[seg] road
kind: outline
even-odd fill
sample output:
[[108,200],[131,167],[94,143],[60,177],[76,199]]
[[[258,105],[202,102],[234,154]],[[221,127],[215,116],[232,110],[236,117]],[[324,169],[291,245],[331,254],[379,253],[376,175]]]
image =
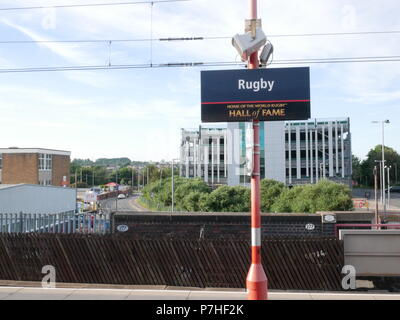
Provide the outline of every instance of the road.
[[[374,199],[375,194],[373,189],[359,189],[355,188],[352,190],[352,194],[353,198],[363,198],[365,197],[365,193],[368,192],[370,193],[370,199],[369,199],[371,203],[375,200]],[[400,210],[400,193],[391,193],[390,196],[390,209],[395,210]],[[379,202],[380,193],[378,189],[378,200]],[[373,208],[372,204],[371,206],[370,204],[370,208]],[[386,192],[386,196],[387,198],[387,194]]]
[[[244,290],[238,291],[191,290],[185,290],[121,289],[63,288],[52,288],[48,289],[44,288],[22,287],[0,287],[0,300],[247,300],[247,295]],[[269,300],[400,300],[400,294],[366,293],[328,293],[306,292],[293,292],[273,291],[269,293]]]
[[108,210],[112,211],[116,210],[116,206],[118,209],[118,211],[150,211],[145,208],[142,207],[136,202],[139,197],[139,195],[132,195],[132,196],[125,199],[120,199],[116,200],[115,198],[101,201],[101,208],[104,210],[108,211]]

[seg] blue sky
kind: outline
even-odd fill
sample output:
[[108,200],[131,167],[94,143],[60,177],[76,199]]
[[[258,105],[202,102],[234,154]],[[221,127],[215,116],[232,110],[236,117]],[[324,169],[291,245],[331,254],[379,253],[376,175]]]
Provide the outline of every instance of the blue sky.
[[[169,160],[178,156],[180,128],[196,128],[200,123],[200,72],[204,68],[172,68],[26,73],[0,73],[0,125],[1,147],[38,147],[71,150],[73,158],[128,157],[135,160]],[[374,145],[381,144],[381,127],[370,122],[390,118],[392,123],[385,127],[385,144],[400,151],[399,129],[400,103],[400,62],[380,62],[376,63],[311,64],[312,117],[323,118],[350,117],[353,153],[362,159]],[[139,5],[37,10],[2,11],[0,18],[0,40],[138,39],[150,37],[150,4]],[[398,15],[400,5],[397,0],[364,1],[354,0],[259,0],[259,15],[263,22],[263,29],[267,35],[308,33],[400,30]],[[105,43],[58,43],[0,44],[0,69],[30,67],[101,65],[114,64],[135,64],[150,63],[150,42],[130,42],[109,44]],[[153,37],[230,36],[242,32],[248,11],[247,0],[193,0],[188,2],[153,4]],[[275,49],[274,59],[323,58],[400,55],[400,34],[326,37],[270,37]],[[212,61],[239,61],[229,39],[215,40],[153,43],[153,63]],[[0,8],[21,6],[121,2],[116,0],[48,0],[14,1],[2,0]]]

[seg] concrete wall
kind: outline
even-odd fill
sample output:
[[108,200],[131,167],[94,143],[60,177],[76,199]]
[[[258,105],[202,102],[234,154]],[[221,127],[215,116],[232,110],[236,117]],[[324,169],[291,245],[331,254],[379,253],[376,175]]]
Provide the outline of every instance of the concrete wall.
[[0,213],[18,213],[22,211],[24,213],[54,213],[75,210],[76,206],[76,193],[75,189],[69,188],[46,186],[32,185],[20,185],[7,188],[0,188]]
[[351,265],[355,267],[356,271],[356,276],[400,276],[400,230],[340,230],[340,237],[344,242],[344,247],[345,265]]

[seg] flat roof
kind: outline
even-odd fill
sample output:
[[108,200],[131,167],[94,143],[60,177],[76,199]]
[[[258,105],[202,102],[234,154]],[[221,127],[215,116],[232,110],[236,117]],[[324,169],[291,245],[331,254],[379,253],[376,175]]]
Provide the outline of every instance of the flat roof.
[[59,186],[45,185],[47,186],[36,184],[21,183],[19,184],[0,184],[0,190],[8,189],[13,188],[25,186],[40,188],[54,188],[61,189],[59,188],[66,189],[71,189],[73,188]]
[[72,155],[70,151],[60,150],[41,148],[25,148],[12,147],[8,148],[0,148],[0,153],[11,154],[32,153],[34,154],[39,153],[51,154],[58,155],[63,155],[68,156]]
[[14,187],[21,185],[23,184],[0,184],[0,190],[2,189],[6,189]]

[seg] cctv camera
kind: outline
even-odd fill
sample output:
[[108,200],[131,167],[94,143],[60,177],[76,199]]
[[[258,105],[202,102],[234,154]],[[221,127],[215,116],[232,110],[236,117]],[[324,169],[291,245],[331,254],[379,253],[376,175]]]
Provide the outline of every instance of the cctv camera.
[[256,28],[256,33],[254,38],[252,37],[252,33],[248,32],[244,34],[239,35],[239,34],[235,35],[232,39],[232,44],[236,49],[241,57],[242,61],[246,61],[251,54],[259,50],[266,42],[266,37],[264,33],[261,28]]
[[264,47],[261,52],[260,56],[260,60],[261,64],[266,65],[270,57],[273,52],[273,47],[271,43],[269,41]]

